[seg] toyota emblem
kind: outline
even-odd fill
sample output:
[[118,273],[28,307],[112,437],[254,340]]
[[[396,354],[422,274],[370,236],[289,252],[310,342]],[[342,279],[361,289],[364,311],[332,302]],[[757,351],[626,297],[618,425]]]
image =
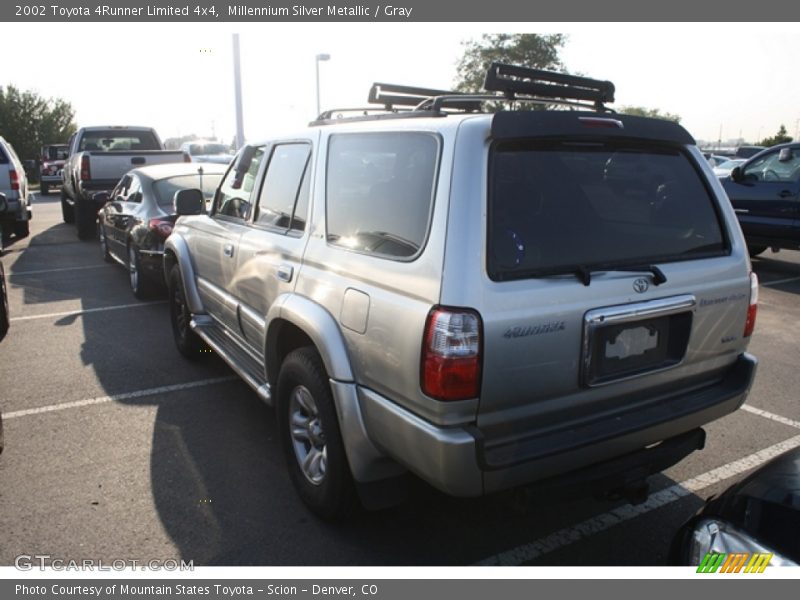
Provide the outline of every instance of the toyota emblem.
[[646,292],[649,288],[649,281],[645,278],[637,278],[633,283],[633,287],[634,291],[638,293],[642,293]]

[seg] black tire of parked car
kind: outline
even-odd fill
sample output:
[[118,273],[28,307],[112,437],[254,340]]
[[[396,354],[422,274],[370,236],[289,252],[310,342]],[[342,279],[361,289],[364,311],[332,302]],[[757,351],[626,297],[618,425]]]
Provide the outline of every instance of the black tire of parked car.
[[92,240],[96,233],[96,213],[92,204],[84,202],[76,201],[74,205],[74,210],[75,222],[77,229],[78,238],[83,241]]
[[128,249],[128,259],[129,281],[131,290],[133,294],[137,299],[144,300],[150,298],[155,291],[155,285],[142,270],[141,265],[139,250],[133,242],[129,242]]
[[10,326],[9,310],[7,290],[3,265],[0,262],[0,341],[4,338],[8,331]]
[[171,324],[176,347],[182,355],[190,360],[198,360],[206,354],[208,349],[205,343],[190,327],[192,316],[186,301],[185,293],[179,268],[176,264],[170,271],[168,279],[168,300]]
[[42,183],[40,185],[40,194],[44,196],[49,194],[50,189],[48,184]]
[[[291,479],[297,492],[309,509],[322,518],[331,520],[342,519],[350,515],[357,505],[357,496],[341,436],[328,376],[321,358],[314,347],[302,347],[289,353],[283,362],[278,377],[276,406],[279,439],[284,453]],[[292,396],[300,390],[310,395],[314,409],[315,426],[320,426],[325,449],[324,473],[318,482],[312,482],[304,472],[294,446],[299,439],[294,433],[299,425],[293,419]]]
[[62,218],[65,223],[69,224],[73,224],[75,220],[74,211],[74,207],[67,202],[67,196],[65,191],[62,187],[61,194],[61,200]]
[[29,235],[30,231],[29,220],[23,221],[15,221],[13,227],[14,235],[19,239],[25,238]]
[[767,246],[758,246],[748,245],[748,252],[751,257],[755,257],[761,254],[767,250]]
[[98,234],[100,242],[100,245],[102,256],[105,262],[113,262],[113,260],[109,250],[108,243],[104,229],[102,223],[98,223]]

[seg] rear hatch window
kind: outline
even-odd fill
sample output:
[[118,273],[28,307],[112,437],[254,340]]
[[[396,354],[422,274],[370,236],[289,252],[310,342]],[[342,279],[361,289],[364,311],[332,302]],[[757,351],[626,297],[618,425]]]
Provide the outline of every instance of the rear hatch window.
[[713,198],[692,158],[682,147],[616,139],[605,141],[537,140],[529,141],[510,140],[495,143],[491,152],[489,177],[488,240],[487,266],[490,278],[500,281],[672,262],[728,254],[729,246]]

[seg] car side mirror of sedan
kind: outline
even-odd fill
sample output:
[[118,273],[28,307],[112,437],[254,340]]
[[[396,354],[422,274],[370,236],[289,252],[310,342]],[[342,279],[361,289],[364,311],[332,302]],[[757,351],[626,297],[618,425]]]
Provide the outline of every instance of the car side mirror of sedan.
[[174,208],[177,215],[198,215],[205,214],[205,200],[200,189],[183,189],[175,192],[173,199]]
[[735,182],[743,182],[744,178],[741,166],[735,166],[731,171],[730,175],[730,179]]

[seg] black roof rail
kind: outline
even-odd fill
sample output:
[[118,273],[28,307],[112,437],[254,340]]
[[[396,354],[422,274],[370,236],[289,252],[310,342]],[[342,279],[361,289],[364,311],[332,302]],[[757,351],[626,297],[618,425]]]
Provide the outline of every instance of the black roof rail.
[[[432,98],[443,96],[452,97],[463,96],[468,99],[470,95],[459,92],[376,82],[372,86],[369,93],[368,102],[375,104],[383,104],[388,112],[399,106],[416,108]],[[447,104],[452,109],[464,111],[480,111],[482,101],[473,99],[459,100],[455,98]]]
[[518,94],[530,95],[539,98],[547,98],[586,101],[594,102],[597,107],[602,109],[605,102],[613,102],[615,89],[613,82],[549,71],[493,62],[487,72],[483,87],[488,91],[502,92],[510,100],[517,99]]

